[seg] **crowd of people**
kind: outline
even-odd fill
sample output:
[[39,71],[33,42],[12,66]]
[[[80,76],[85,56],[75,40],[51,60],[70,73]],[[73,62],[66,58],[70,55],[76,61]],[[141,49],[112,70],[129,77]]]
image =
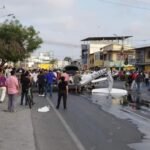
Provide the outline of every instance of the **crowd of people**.
[[32,99],[32,104],[35,104],[32,92],[33,87],[38,89],[38,96],[44,96],[44,97],[48,96],[52,97],[53,89],[54,85],[57,86],[58,92],[58,102],[56,108],[59,109],[60,101],[61,101],[61,97],[63,97],[63,105],[65,110],[67,107],[67,103],[68,88],[68,84],[73,83],[75,84],[75,90],[76,92],[80,91],[80,89],[78,85],[81,79],[79,73],[77,72],[72,79],[71,75],[70,77],[65,71],[59,71],[61,70],[56,71],[41,69],[27,70],[20,68],[18,69],[10,67],[6,67],[8,68],[0,69],[0,103],[4,102],[6,95],[6,91],[8,95],[8,111],[10,112],[14,112],[15,110],[15,106],[16,96],[20,94],[20,105],[28,105],[28,92],[30,88]]
[[150,89],[150,72],[136,71],[119,71],[117,75],[118,76],[113,77],[118,80],[122,80],[126,81],[125,84],[125,86],[131,90],[135,88],[136,88],[137,91],[140,92],[142,86],[148,87],[147,88],[149,91]]
[[[63,98],[63,106],[65,110],[67,107],[67,98],[68,92],[69,90],[68,85],[74,85],[74,89],[75,93],[81,92],[81,88],[80,84],[81,78],[84,78],[84,75],[88,73],[86,72],[85,72],[81,74],[78,70],[73,76],[69,76],[65,71],[56,70],[58,71],[41,69],[27,70],[20,68],[18,69],[10,67],[6,68],[0,69],[0,103],[4,102],[6,95],[6,91],[8,95],[8,111],[10,112],[14,112],[15,110],[15,105],[16,97],[19,93],[20,95],[20,105],[28,105],[28,93],[29,89],[30,89],[32,100],[32,105],[36,104],[35,103],[33,99],[32,89],[34,88],[38,89],[38,96],[42,96],[45,97],[47,96],[52,97],[54,84],[56,88],[57,86],[58,96],[58,100],[56,108],[59,109],[61,98]],[[117,79],[120,80],[125,80],[125,86],[131,90],[135,87],[138,92],[140,92],[143,83],[150,91],[150,74],[149,72],[127,71],[120,71],[118,74]],[[112,72],[112,75],[114,75],[114,72]],[[115,75],[114,78],[116,78]]]

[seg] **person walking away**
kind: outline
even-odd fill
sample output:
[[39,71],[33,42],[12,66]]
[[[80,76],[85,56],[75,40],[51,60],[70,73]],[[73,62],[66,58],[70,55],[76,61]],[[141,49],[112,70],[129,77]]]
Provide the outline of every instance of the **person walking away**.
[[8,97],[8,111],[10,112],[14,112],[15,110],[15,105],[16,97],[19,92],[19,83],[17,77],[15,75],[15,70],[14,72],[12,69],[11,74],[6,80],[6,84]]
[[61,97],[63,97],[63,103],[64,109],[67,109],[67,102],[68,88],[68,83],[66,82],[64,77],[61,77],[61,79],[59,83],[58,84],[58,99],[56,109],[59,109],[60,104],[61,100]]
[[37,92],[39,92],[39,96],[44,96],[44,86],[45,82],[44,84],[45,81],[43,71],[41,70],[37,78],[38,78],[37,83],[38,81],[38,87],[39,91]]
[[3,71],[4,70],[0,69],[0,102],[1,104],[4,100],[6,95],[6,83],[5,85],[6,80],[5,75],[4,77]]
[[21,84],[22,88],[21,95],[21,100],[20,105],[23,105],[24,96],[25,98],[25,105],[29,104],[28,103],[27,97],[29,86],[30,88],[31,82],[29,78],[28,79],[29,73],[28,71],[24,73],[21,78]]
[[46,83],[45,96],[45,98],[49,89],[50,95],[50,97],[52,97],[53,87],[53,82],[56,78],[52,71],[50,69],[48,74],[46,74],[45,78],[46,76]]

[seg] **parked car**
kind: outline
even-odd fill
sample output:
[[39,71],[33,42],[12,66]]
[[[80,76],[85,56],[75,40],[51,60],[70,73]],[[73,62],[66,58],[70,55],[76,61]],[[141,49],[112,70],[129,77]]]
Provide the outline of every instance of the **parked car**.
[[79,68],[76,66],[72,65],[69,65],[65,66],[63,70],[65,70],[67,74],[68,72],[69,76],[74,76],[75,75],[78,70],[79,72]]

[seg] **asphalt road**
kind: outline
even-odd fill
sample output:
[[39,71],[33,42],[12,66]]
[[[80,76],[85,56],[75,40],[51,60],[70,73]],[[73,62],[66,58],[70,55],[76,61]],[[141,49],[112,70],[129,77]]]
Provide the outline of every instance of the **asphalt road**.
[[[141,142],[143,135],[138,131],[136,126],[128,120],[119,119],[109,113],[104,111],[101,106],[93,103],[88,97],[79,95],[68,95],[68,106],[67,110],[63,110],[62,103],[59,110],[56,110],[55,108],[57,100],[57,95],[55,92],[50,100],[49,98],[45,99],[44,97],[39,97],[35,94],[34,101],[35,99],[36,104],[32,110],[31,115],[33,124],[35,143],[37,150],[62,150],[60,149],[69,150],[130,150],[128,145],[132,143],[137,143]],[[50,111],[45,113],[37,112],[38,108],[45,106],[46,105],[51,105]]]

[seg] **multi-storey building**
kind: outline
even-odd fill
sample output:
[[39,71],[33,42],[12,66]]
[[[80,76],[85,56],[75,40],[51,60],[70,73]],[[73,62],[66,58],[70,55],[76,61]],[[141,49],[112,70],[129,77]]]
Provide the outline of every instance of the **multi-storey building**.
[[116,68],[119,69],[123,68],[127,65],[133,65],[129,62],[131,62],[131,60],[135,59],[135,51],[131,46],[116,44],[110,44],[110,45],[103,47],[103,53],[101,54],[103,57],[103,61],[104,67]]
[[118,36],[116,37],[90,37],[82,40],[83,43],[82,44],[81,56],[82,60],[82,68],[85,69],[100,68],[108,66],[111,67],[123,67],[123,60],[127,60],[131,54],[133,57],[133,50],[131,47],[127,46],[124,40],[129,38],[132,36]]
[[147,47],[140,47],[135,49],[136,51],[136,60],[135,64],[139,70],[148,71],[150,71],[150,46],[145,46]]

